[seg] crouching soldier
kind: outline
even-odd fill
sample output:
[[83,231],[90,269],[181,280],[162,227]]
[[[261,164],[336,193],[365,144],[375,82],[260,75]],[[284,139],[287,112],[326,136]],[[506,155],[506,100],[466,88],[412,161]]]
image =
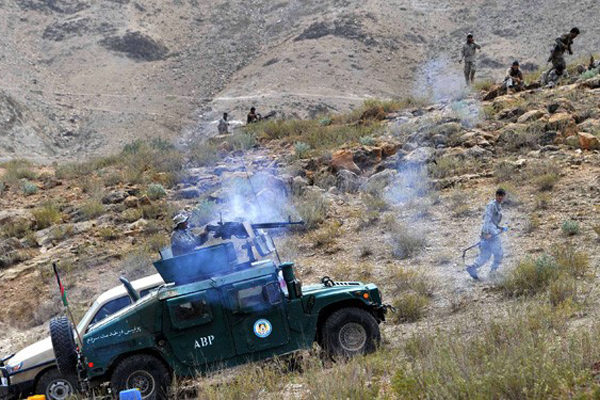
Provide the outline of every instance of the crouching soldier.
[[491,273],[495,273],[501,264],[503,257],[503,252],[500,234],[508,230],[508,228],[500,226],[502,218],[502,212],[501,205],[504,200],[506,194],[505,190],[500,188],[496,192],[496,197],[487,206],[483,219],[483,223],[481,235],[481,240],[479,245],[480,253],[474,263],[466,269],[470,276],[475,280],[479,279],[477,272],[479,268],[489,261],[493,255],[493,262],[491,268]]
[[171,238],[171,248],[173,256],[177,256],[193,252],[196,248],[204,244],[207,240],[208,236],[207,232],[197,235],[191,232],[188,225],[189,216],[183,212],[176,215],[173,219],[174,229]]
[[523,91],[524,87],[524,78],[521,70],[518,61],[514,61],[511,67],[507,70],[507,74],[504,81],[503,85],[507,93]]

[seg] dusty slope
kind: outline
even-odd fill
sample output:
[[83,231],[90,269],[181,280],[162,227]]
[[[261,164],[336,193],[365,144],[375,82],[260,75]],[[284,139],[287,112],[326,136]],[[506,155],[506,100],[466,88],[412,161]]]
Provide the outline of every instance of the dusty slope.
[[234,118],[242,119],[249,105],[257,104],[261,110],[273,109],[299,115],[345,110],[370,96],[387,97],[409,94],[436,96],[446,88],[461,85],[460,67],[453,63],[466,31],[474,30],[483,46],[482,75],[500,76],[506,64],[514,58],[542,66],[553,37],[576,23],[585,32],[574,48],[579,56],[600,48],[598,28],[594,18],[600,7],[594,1],[473,1],[467,7],[459,1],[326,1],[204,1],[107,1],[71,0],[49,1],[18,0],[0,2],[0,15],[5,22],[0,28],[3,39],[0,49],[0,72],[3,76],[0,106],[3,122],[0,133],[0,158],[23,157],[42,159],[75,158],[109,152],[136,137],[177,137],[183,130],[205,134],[213,129],[209,124],[223,109],[231,112]]

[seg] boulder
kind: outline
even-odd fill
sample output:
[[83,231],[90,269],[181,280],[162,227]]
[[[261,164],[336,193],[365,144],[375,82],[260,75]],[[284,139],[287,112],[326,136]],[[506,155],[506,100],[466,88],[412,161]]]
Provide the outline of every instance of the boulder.
[[360,190],[370,193],[380,193],[383,189],[391,184],[399,173],[395,170],[388,169],[377,173],[368,178],[364,184],[360,188]]
[[531,110],[522,115],[517,119],[517,123],[526,123],[538,120],[546,114],[543,110]]
[[111,192],[106,195],[102,198],[102,203],[105,204],[116,204],[121,203],[130,195],[125,191],[121,190],[117,190],[112,192]]
[[180,199],[190,199],[199,198],[201,195],[201,191],[196,188],[192,187],[190,188],[184,188],[179,190],[175,192],[175,198]]
[[363,146],[355,151],[353,155],[353,161],[359,168],[364,169],[372,166],[377,164],[381,162],[383,155],[382,149],[379,147],[375,147]]
[[550,117],[546,126],[547,130],[555,131],[559,132],[563,137],[567,137],[572,136],[577,134],[578,130],[575,120],[571,115],[571,114],[564,112],[554,114]]
[[360,180],[358,176],[352,172],[347,170],[340,170],[336,176],[336,187],[342,192],[349,193],[353,193],[357,191],[360,185]]
[[594,77],[596,78],[589,79],[581,83],[581,86],[586,87],[584,88],[595,89],[600,88],[600,77]]
[[360,175],[361,171],[360,168],[356,165],[354,161],[354,157],[353,153],[349,150],[339,150],[334,153],[331,158],[330,165],[334,171],[347,170],[355,173]]
[[577,136],[570,136],[565,139],[564,144],[572,148],[579,148],[579,137]]
[[590,133],[599,132],[600,132],[600,120],[596,119],[587,119],[578,125],[579,130],[582,131]]
[[580,148],[584,150],[600,150],[600,142],[597,136],[589,133],[583,132],[578,132],[578,140]]
[[124,201],[124,205],[128,208],[137,208],[139,205],[139,199],[135,196],[128,196]]
[[435,153],[435,149],[431,147],[419,147],[408,154],[404,159],[405,162],[411,164],[423,164],[433,160]]

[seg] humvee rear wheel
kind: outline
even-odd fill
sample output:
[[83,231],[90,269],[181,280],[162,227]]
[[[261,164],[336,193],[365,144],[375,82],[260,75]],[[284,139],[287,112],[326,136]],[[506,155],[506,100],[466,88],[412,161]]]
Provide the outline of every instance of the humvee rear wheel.
[[50,334],[58,369],[62,375],[76,381],[78,357],[74,335],[74,330],[73,326],[67,317],[61,316],[53,318],[50,322]]
[[323,329],[323,345],[326,352],[333,357],[351,357],[357,355],[370,353],[376,350],[381,338],[378,323],[371,313],[365,310],[358,308],[343,308],[331,314],[325,322]]
[[121,361],[114,370],[111,377],[111,389],[116,399],[120,391],[132,389],[139,389],[144,400],[161,400],[167,398],[167,391],[170,380],[170,376],[169,371],[162,361],[156,357],[145,354],[141,354],[128,357]]

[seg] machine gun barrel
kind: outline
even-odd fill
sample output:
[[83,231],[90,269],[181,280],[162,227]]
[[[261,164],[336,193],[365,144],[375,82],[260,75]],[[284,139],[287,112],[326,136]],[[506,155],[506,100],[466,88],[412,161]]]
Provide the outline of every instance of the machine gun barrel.
[[283,228],[288,226],[299,225],[304,225],[304,221],[300,221],[294,222],[291,221],[287,222],[281,222],[263,223],[251,224],[252,228],[255,229],[272,229]]

